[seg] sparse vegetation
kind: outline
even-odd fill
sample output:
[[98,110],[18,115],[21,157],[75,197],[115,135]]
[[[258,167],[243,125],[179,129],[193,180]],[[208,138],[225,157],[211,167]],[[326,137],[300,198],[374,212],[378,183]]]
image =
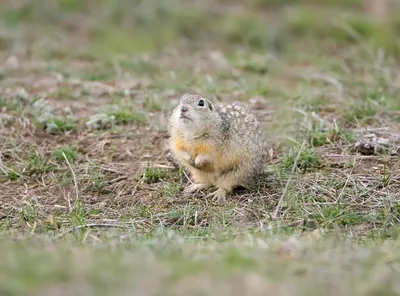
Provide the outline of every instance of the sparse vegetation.
[[42,154],[42,153],[35,150],[30,153],[30,154],[27,161],[27,173],[30,175],[40,175],[44,173],[52,171],[55,169],[53,165],[50,164],[46,156]]
[[166,171],[156,168],[147,168],[143,175],[143,178],[145,182],[152,183],[160,181],[161,179],[167,175]]
[[321,157],[317,154],[315,150],[307,147],[308,148],[299,148],[291,149],[288,154],[283,157],[281,164],[284,169],[288,171],[292,170],[293,167],[303,172],[316,170],[321,165],[322,161]]
[[46,117],[42,117],[39,122],[38,120],[36,123],[37,127],[41,129],[46,131],[48,133],[54,135],[72,131],[75,129],[76,125],[75,121],[72,119],[67,117],[61,118],[50,116]]
[[0,173],[0,177],[3,177],[4,181],[17,181],[21,178],[21,174],[16,167],[2,167],[2,172]]
[[64,146],[66,147],[61,147],[57,149],[54,150],[52,154],[54,158],[57,162],[63,162],[67,160],[68,162],[73,163],[78,157],[78,155],[77,150],[75,146]]
[[163,195],[167,198],[175,196],[180,193],[179,192],[181,187],[180,184],[172,182],[165,184],[163,190]]
[[140,123],[144,123],[146,119],[144,114],[142,113],[138,113],[134,111],[132,111],[125,107],[114,107],[108,114],[108,116],[115,118],[115,122],[118,124]]
[[[399,61],[399,5],[393,1],[386,16],[380,19],[367,16],[362,0],[281,0],[216,1],[212,6],[200,1],[158,0],[110,1],[39,0],[35,1],[3,1],[0,16],[0,251],[0,295],[56,295],[61,294],[98,295],[122,294],[205,295],[397,295],[400,233],[400,113],[398,73]],[[254,187],[239,189],[229,196],[227,205],[214,205],[205,190],[188,196],[182,191],[190,182],[186,173],[174,167],[166,158],[167,117],[183,92],[201,92],[214,101],[237,101],[247,104],[258,117],[267,135],[269,158],[265,171]]]

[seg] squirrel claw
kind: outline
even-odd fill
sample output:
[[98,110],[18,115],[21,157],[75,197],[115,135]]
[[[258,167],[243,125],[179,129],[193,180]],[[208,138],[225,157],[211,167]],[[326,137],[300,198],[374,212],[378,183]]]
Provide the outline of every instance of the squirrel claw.
[[184,193],[192,193],[209,188],[211,186],[207,184],[203,184],[201,183],[199,184],[192,184],[186,187],[184,191]]
[[227,193],[225,189],[221,188],[220,188],[215,191],[207,195],[207,197],[212,197],[212,200],[218,204],[221,205],[226,203],[226,193]]

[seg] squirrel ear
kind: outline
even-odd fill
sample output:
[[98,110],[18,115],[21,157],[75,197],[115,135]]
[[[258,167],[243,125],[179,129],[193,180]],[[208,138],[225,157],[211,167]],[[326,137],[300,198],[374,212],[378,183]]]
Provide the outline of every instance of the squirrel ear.
[[209,101],[208,100],[208,105],[210,110],[212,111],[214,109],[214,105]]

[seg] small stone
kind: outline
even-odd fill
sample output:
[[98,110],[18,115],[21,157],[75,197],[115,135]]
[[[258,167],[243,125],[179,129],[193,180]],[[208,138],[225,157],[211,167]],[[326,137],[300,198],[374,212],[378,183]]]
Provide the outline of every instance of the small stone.
[[59,128],[56,123],[52,122],[46,125],[46,132],[50,134],[54,135],[59,133]]
[[13,123],[15,119],[13,116],[6,114],[0,114],[0,126],[7,127],[13,124]]
[[87,128],[94,130],[107,129],[111,128],[115,123],[115,116],[110,116],[104,113],[100,113],[102,114],[97,114],[92,116],[85,124]]
[[255,96],[257,97],[253,97],[249,100],[252,108],[258,110],[266,109],[266,100],[265,98],[260,96]]
[[19,98],[26,101],[27,100],[29,99],[29,95],[27,91],[23,88],[22,87],[17,89],[15,95]]
[[18,58],[16,58],[18,57],[14,55],[12,56],[11,56],[7,59],[5,64],[7,68],[14,69],[18,69],[20,66],[20,62]]

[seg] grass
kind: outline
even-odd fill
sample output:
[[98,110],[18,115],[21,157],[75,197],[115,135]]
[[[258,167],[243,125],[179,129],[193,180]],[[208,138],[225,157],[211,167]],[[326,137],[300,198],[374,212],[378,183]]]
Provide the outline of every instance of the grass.
[[[63,293],[93,295],[128,294],[199,295],[322,295],[396,295],[399,234],[399,188],[400,106],[398,100],[398,8],[395,3],[385,21],[376,22],[364,13],[361,0],[328,1],[323,6],[313,0],[285,1],[263,0],[219,1],[211,7],[199,2],[184,3],[179,0],[159,1],[112,1],[40,0],[2,3],[0,29],[1,87],[0,108],[0,250],[0,295],[53,295]],[[213,102],[244,102],[259,119],[267,136],[270,156],[261,179],[250,189],[238,189],[228,196],[226,205],[216,205],[207,197],[208,191],[185,196],[183,190],[190,182],[186,173],[169,162],[167,148],[167,118],[184,92],[205,93]]]
[[134,112],[136,111],[131,111],[124,108],[120,108],[118,107],[111,111],[106,115],[110,116],[114,116],[115,120],[117,124],[125,124],[137,122],[144,122],[146,117],[142,114]]
[[160,181],[162,178],[166,177],[166,172],[163,170],[155,168],[147,168],[143,175],[143,179],[147,182],[152,183]]
[[303,172],[308,171],[316,170],[321,165],[322,161],[321,157],[317,154],[315,150],[311,148],[304,148],[296,149],[296,148],[291,150],[286,154],[282,160],[281,164],[282,168],[286,170],[290,170],[294,167],[298,169]]
[[44,155],[37,151],[32,151],[28,159],[28,174],[33,175],[40,175],[47,172],[54,170],[54,168],[48,161]]
[[[317,2],[319,1],[311,0],[282,0],[284,1],[276,0],[257,0],[256,3],[261,6],[269,7],[278,5],[282,5],[287,6],[285,5],[301,4],[305,5],[316,4],[321,4]],[[341,0],[337,1],[333,0],[325,0],[323,5],[336,6],[334,5],[339,5],[339,7],[346,8],[360,8],[363,4],[363,2],[359,0]]]
[[[174,295],[195,290],[204,295],[212,295],[216,292],[240,295],[243,290],[257,295],[273,293],[277,295],[306,295],[324,293],[335,296],[338,291],[345,295],[383,294],[388,295],[395,293],[397,272],[392,270],[397,259],[397,240],[389,243],[347,242],[331,239],[327,241],[309,236],[293,238],[283,235],[254,234],[252,240],[245,236],[239,236],[234,244],[228,235],[219,240],[198,238],[188,241],[179,234],[171,233],[167,235],[155,235],[151,238],[135,239],[126,239],[112,249],[92,247],[92,256],[88,256],[84,247],[72,246],[62,241],[51,241],[41,238],[37,238],[11,242],[3,238],[2,253],[7,255],[1,264],[4,276],[1,285],[3,293],[10,295],[52,294],[64,291],[70,291],[80,294],[94,293],[98,295],[106,295],[133,292],[139,290],[143,293],[156,293],[161,292],[166,295]],[[85,244],[91,244],[92,239],[87,238],[77,239]],[[359,285],[357,290],[353,285],[352,278],[357,278]],[[27,253],[25,247],[26,242],[31,245],[31,252]],[[332,283],[341,282],[332,289]],[[324,266],[323,270],[314,266]]]
[[52,154],[53,158],[58,162],[69,161],[67,162],[73,163],[78,157],[78,155],[76,147],[72,146],[64,146],[66,147],[61,147],[54,150]]
[[5,181],[17,181],[22,177],[21,172],[18,171],[18,168],[14,167],[6,167],[8,168],[4,168],[1,175]]

